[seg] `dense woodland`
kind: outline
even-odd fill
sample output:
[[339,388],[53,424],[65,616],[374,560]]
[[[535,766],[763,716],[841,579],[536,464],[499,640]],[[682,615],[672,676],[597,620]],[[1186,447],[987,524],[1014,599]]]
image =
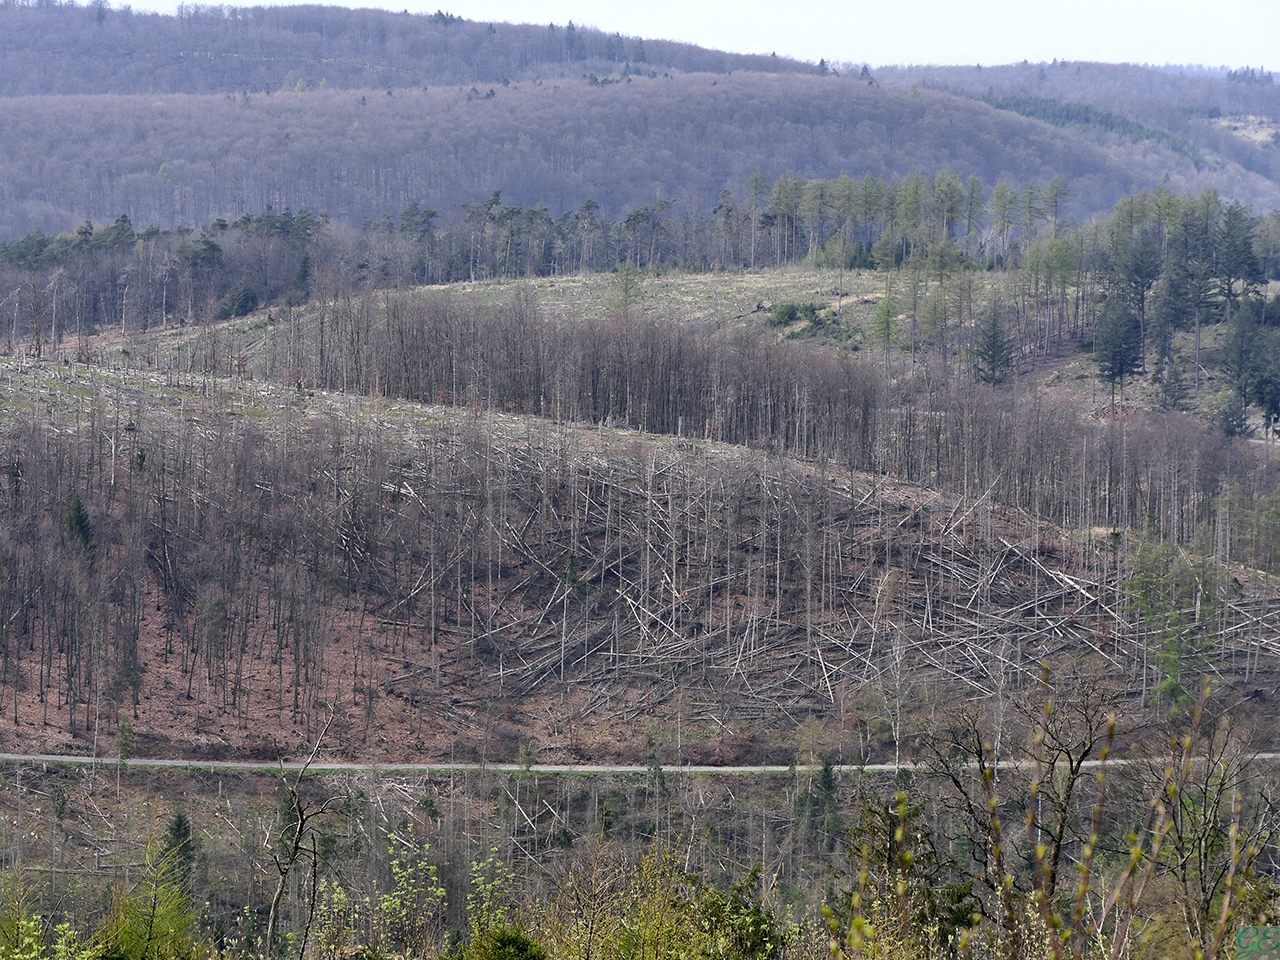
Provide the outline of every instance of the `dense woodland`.
[[[879,69],[875,74],[882,82],[903,85],[914,84],[987,99],[1006,109],[1042,119],[1056,126],[1089,129],[1105,138],[1164,143],[1205,167],[1228,159],[1274,180],[1279,169],[1280,153],[1273,138],[1280,129],[1280,89],[1269,72],[1246,68],[1211,77],[1192,71],[1170,68],[1155,70],[1132,65],[1102,65],[1057,61],[1051,64],[1022,64],[980,67],[912,67]],[[1270,122],[1262,135],[1252,138],[1238,136],[1230,121],[1231,117],[1257,117]]]
[[1274,85],[1095,64],[1061,64],[931,73],[806,65],[771,57],[743,57],[585,30],[471,23],[449,16],[417,16],[311,7],[253,9],[185,7],[180,17],[135,14],[97,5],[0,5],[0,150],[0,235],[12,241],[36,229],[55,233],[126,214],[136,224],[190,228],[266,209],[307,209],[353,227],[419,205],[452,224],[499,192],[507,203],[560,217],[593,202],[614,220],[647,205],[675,204],[693,217],[710,217],[724,189],[741,198],[753,176],[833,180],[844,174],[892,181],[949,167],[964,181],[976,176],[989,192],[1002,177],[1020,187],[1062,177],[1069,190],[1064,212],[1078,221],[1103,213],[1125,195],[1162,186],[1180,193],[1215,187],[1223,197],[1263,210],[1280,206],[1275,142],[1226,122],[1236,115],[1280,122]]
[[315,5],[252,7],[182,4],[176,16],[117,9],[108,4],[6,2],[0,10],[5,28],[0,43],[0,96],[59,94],[251,93],[321,87],[367,90],[414,88],[429,84],[465,85],[596,73],[609,76],[624,66],[646,74],[651,70],[724,74],[734,71],[817,74],[823,68],[777,56],[737,55],[676,42],[623,36],[567,24],[497,24],[469,21],[443,11],[422,15]]
[[832,180],[842,174],[892,179],[951,166],[963,180],[976,175],[988,191],[1003,176],[1018,184],[1063,177],[1072,191],[1068,209],[1078,218],[1107,209],[1125,194],[1169,180],[1171,190],[1197,190],[1216,183],[1223,193],[1270,208],[1280,195],[1274,183],[1238,168],[1199,172],[1189,159],[1147,143],[1105,148],[1059,128],[975,101],[933,91],[911,91],[840,77],[749,73],[621,76],[621,66],[607,84],[585,76],[514,83],[365,91],[334,90],[212,95],[27,96],[0,99],[1,234],[13,240],[34,229],[60,233],[88,218],[105,223],[124,213],[137,224],[191,228],[267,208],[310,209],[352,226],[398,213],[414,202],[456,222],[468,203],[482,203],[499,191],[509,204],[546,209],[554,219],[593,200],[612,219],[647,204],[675,202],[701,216],[709,215],[725,188],[740,196],[754,173]]

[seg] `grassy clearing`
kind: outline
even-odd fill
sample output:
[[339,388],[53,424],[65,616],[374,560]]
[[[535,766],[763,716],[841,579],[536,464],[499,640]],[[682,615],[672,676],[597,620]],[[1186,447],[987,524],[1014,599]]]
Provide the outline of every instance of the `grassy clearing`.
[[869,318],[875,306],[861,301],[878,298],[883,292],[883,282],[874,271],[844,272],[843,277],[835,271],[793,268],[703,273],[611,273],[455,284],[434,289],[490,306],[507,304],[518,291],[532,291],[541,310],[553,318],[608,314],[644,318],[723,323],[755,318],[772,304],[785,302],[814,303],[824,309],[843,308],[841,313],[862,320]]

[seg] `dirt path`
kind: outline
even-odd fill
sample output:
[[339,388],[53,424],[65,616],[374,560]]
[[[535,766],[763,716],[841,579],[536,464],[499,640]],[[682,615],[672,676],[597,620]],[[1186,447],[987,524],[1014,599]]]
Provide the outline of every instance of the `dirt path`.
[[[655,768],[645,765],[564,764],[475,763],[459,762],[371,764],[318,761],[309,764],[299,761],[272,763],[260,761],[234,761],[145,758],[122,761],[129,767],[181,768],[215,770],[296,771],[306,769],[315,773],[337,772],[429,774],[439,772],[525,772],[543,774],[610,775],[648,774]],[[663,764],[660,769],[665,774],[679,773],[697,775],[781,775],[817,768],[789,765],[731,766],[677,765]],[[0,762],[63,764],[77,766],[99,765],[108,767],[121,762],[118,757],[92,757],[72,755],[0,753]],[[897,765],[890,763],[846,764],[832,765],[836,773],[893,773],[899,771],[926,771],[932,768],[925,765],[905,762]],[[1119,767],[1150,762],[1148,758],[1112,758],[1105,761],[1105,765]],[[1280,751],[1255,754],[1250,760],[1257,762],[1280,762]],[[1001,768],[1034,767],[1034,760],[1001,761]],[[1104,760],[1085,760],[1082,766],[1088,768],[1102,767]]]

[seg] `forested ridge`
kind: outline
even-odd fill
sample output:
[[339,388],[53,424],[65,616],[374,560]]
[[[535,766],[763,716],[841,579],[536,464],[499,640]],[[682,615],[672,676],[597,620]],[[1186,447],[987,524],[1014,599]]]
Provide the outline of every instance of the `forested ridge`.
[[[1131,64],[1104,64],[1055,61],[1050,64],[1018,64],[978,67],[941,66],[885,68],[876,72],[883,83],[915,84],[1005,103],[1005,107],[1058,124],[1067,123],[1092,134],[1093,141],[1117,138],[1163,142],[1204,168],[1234,164],[1274,181],[1280,172],[1280,91],[1269,72],[1246,67],[1219,75],[1170,68],[1153,69]],[[1265,123],[1257,137],[1242,136],[1232,118],[1257,118]]]
[[[648,276],[675,269],[697,273],[801,266],[827,272],[829,286],[808,303],[769,316],[789,332],[864,350],[906,344],[912,355],[940,365],[944,382],[954,376],[1001,381],[1017,363],[1043,366],[1065,350],[1088,345],[1112,383],[1150,372],[1166,408],[1185,407],[1189,376],[1199,397],[1207,362],[1228,376],[1240,411],[1256,404],[1274,417],[1272,339],[1278,306],[1267,285],[1280,278],[1280,218],[1225,201],[1212,190],[1182,197],[1164,189],[1125,198],[1105,217],[1077,225],[1064,215],[1071,192],[1062,177],[1018,187],[1003,177],[991,191],[946,169],[931,177],[812,180],[785,175],[771,182],[755,174],[740,195],[724,191],[709,217],[661,200],[612,217],[593,202],[553,219],[545,209],[506,205],[500,193],[465,208],[465,219],[452,224],[416,205],[354,231],[304,210],[218,220],[199,231],[136,230],[128,217],[54,237],[39,232],[0,246],[0,277],[10,350],[41,356],[48,342],[63,350],[104,329],[125,335],[310,304],[378,299],[371,291],[453,282],[614,274],[624,315]],[[376,362],[359,356],[372,342],[362,337],[356,352],[332,350],[299,366],[295,378],[334,387],[333,363],[371,371]],[[848,303],[855,317],[845,318],[845,279],[874,268],[882,279],[870,301]],[[428,398],[438,391],[388,370],[381,373],[380,389]],[[484,377],[494,391],[519,390],[497,371]],[[1200,352],[1201,328],[1223,333],[1209,353]],[[1190,354],[1174,349],[1183,334],[1195,334]],[[615,413],[595,408],[579,417],[598,421]],[[858,314],[868,302],[876,304],[875,318]]]
[[653,70],[724,74],[741,70],[771,73],[819,73],[820,67],[777,56],[732,54],[671,41],[633,37],[565,24],[533,24],[471,22],[449,13],[415,14],[314,5],[259,7],[183,4],[175,16],[114,8],[109,4],[7,2],[0,9],[0,96],[67,94],[251,93],[324,87],[362,90],[484,83],[615,73],[624,67],[643,75]]
[[1208,161],[1194,151],[1187,142],[1112,113],[1084,103],[1069,103],[1040,97],[1010,96],[996,97],[988,95],[984,101],[997,108],[1040,119],[1058,127],[1075,126],[1088,130],[1093,129],[1109,134],[1118,134],[1136,142],[1147,140],[1167,144],[1170,148],[1191,158],[1199,169]]
[[[739,196],[752,174],[832,179],[842,174],[890,179],[950,167],[963,177],[977,176],[989,191],[1002,175],[1019,184],[1061,176],[1071,185],[1071,209],[1078,217],[1107,208],[1122,196],[1170,177],[1171,189],[1197,189],[1214,181],[1177,155],[1145,156],[1138,148],[1116,157],[1057,128],[950,95],[869,86],[852,78],[736,73],[732,75],[641,76],[605,85],[587,78],[391,91],[318,90],[272,94],[19,97],[0,100],[4,203],[1,230],[12,239],[37,228],[54,234],[87,219],[106,223],[123,213],[138,224],[191,227],[272,207],[306,208],[351,225],[398,213],[413,203],[436,210],[446,222],[462,218],[465,203],[484,203],[495,191],[518,206],[545,207],[553,219],[593,201],[612,217],[654,202],[676,203],[706,217],[725,188]],[[1274,186],[1242,171],[1222,171],[1222,188],[1270,208],[1277,196]]]
[[[655,202],[676,203],[707,217],[726,188],[739,197],[752,174],[825,179],[870,175],[887,180],[949,168],[992,189],[1002,176],[1019,185],[1062,176],[1070,188],[1067,212],[1079,220],[1102,212],[1133,191],[1158,187],[1195,192],[1213,185],[1223,196],[1267,210],[1280,204],[1273,143],[1244,137],[1221,122],[1235,115],[1277,119],[1272,86],[1205,77],[1169,78],[1157,71],[1088,64],[1038,66],[1050,79],[1024,85],[1020,68],[987,68],[974,74],[806,65],[773,57],[742,57],[577,28],[471,23],[449,15],[418,16],[312,7],[254,9],[185,7],[179,18],[90,6],[0,6],[0,85],[0,234],[12,240],[37,228],[51,234],[126,214],[138,224],[189,228],[266,209],[306,208],[353,226],[419,205],[451,222],[496,192],[518,207],[545,208],[553,219],[593,201],[612,217]],[[1091,105],[1090,122],[1055,126],[1054,118],[1072,103]],[[988,97],[1024,97],[1024,115],[979,102]]]

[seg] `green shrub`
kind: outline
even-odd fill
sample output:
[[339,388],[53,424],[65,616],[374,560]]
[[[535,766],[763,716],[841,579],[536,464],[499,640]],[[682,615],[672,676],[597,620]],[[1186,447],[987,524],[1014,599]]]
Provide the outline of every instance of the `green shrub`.
[[807,322],[815,324],[820,323],[818,306],[811,302],[806,304],[782,303],[774,305],[769,312],[769,324],[776,327],[785,326],[800,322]]
[[165,857],[154,843],[146,849],[146,860],[142,879],[135,886],[117,888],[98,938],[102,946],[101,960],[194,960],[205,952],[197,936],[197,916],[185,891],[174,879],[176,872],[172,857]]
[[470,960],[546,960],[546,953],[539,943],[517,927],[501,924],[487,930],[472,940],[467,951]]
[[391,835],[390,868],[394,881],[394,889],[379,896],[377,902],[377,915],[382,938],[407,957],[424,957],[437,955],[443,937],[445,921],[446,890],[440,884],[436,867],[428,862],[428,844],[418,842],[411,827],[402,834]]

